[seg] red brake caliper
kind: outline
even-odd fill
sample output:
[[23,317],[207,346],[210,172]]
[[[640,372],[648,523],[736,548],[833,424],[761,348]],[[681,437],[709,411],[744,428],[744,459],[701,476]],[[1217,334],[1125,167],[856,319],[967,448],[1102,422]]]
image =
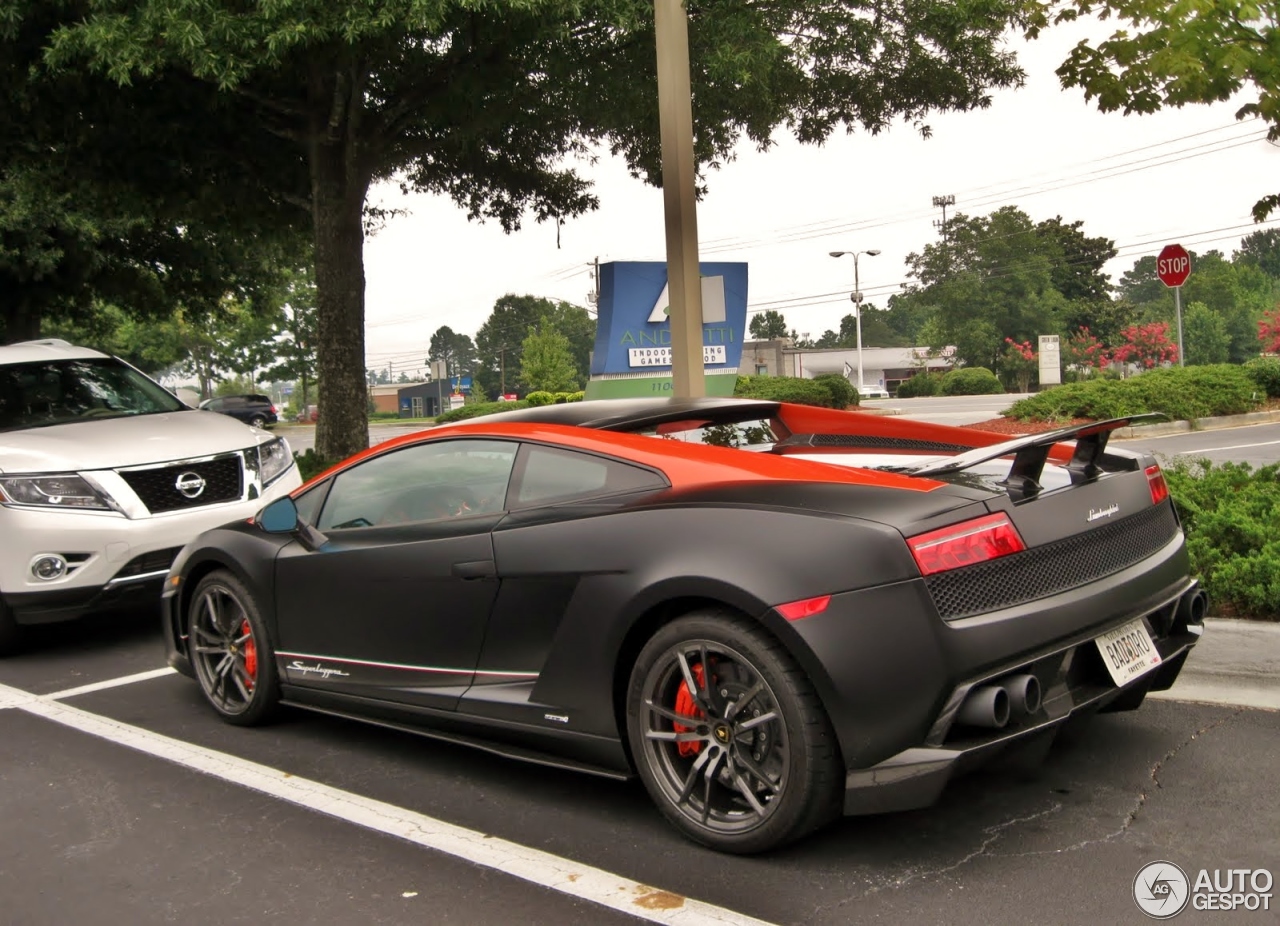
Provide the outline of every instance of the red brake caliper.
[[[686,681],[682,681],[677,691],[674,709],[680,715],[692,718],[706,717],[704,712],[698,707]],[[703,743],[696,741],[677,743],[679,755],[685,758],[699,753]],[[700,663],[692,666],[692,673],[699,688],[705,686],[705,675],[703,665]],[[677,733],[689,732],[695,728],[673,723],[673,730]]]
[[239,629],[242,636],[248,635],[243,647],[243,651],[245,659],[245,668],[249,678],[245,686],[252,692],[256,678],[257,662],[256,644],[251,635],[252,631],[249,623],[246,618]]

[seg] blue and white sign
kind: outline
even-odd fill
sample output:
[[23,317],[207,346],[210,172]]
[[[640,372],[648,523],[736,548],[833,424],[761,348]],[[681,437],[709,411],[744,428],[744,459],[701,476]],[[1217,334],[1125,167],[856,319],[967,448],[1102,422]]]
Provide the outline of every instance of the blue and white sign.
[[[671,369],[671,348],[667,274],[665,262],[613,262],[602,264],[597,333],[591,369],[592,376],[633,372],[658,372]],[[707,372],[726,371],[738,368],[746,331],[747,287],[747,264],[742,262],[700,263],[702,282],[704,363]]]

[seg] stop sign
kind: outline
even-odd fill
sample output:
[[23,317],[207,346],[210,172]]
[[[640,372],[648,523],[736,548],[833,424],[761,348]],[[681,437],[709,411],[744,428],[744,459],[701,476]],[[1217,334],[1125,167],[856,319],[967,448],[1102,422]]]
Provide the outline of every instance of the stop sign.
[[1191,271],[1190,258],[1188,252],[1179,244],[1171,244],[1164,247],[1157,258],[1157,274],[1162,283],[1167,287],[1181,287],[1189,276]]

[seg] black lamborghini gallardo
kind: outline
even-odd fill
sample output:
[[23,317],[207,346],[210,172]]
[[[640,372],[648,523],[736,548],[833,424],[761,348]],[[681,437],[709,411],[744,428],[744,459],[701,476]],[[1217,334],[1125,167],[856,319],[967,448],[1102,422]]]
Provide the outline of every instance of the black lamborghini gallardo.
[[1147,691],[1170,687],[1201,631],[1207,601],[1192,577],[1177,514],[1156,461],[1107,444],[1120,419],[1009,441],[985,432],[764,401],[707,399],[586,402],[523,410],[413,434],[349,459],[246,521],[204,533],[181,552],[166,583],[165,626],[170,664],[196,679],[213,708],[233,724],[259,724],[284,704],[390,725],[536,762],[612,776],[638,775],[664,814],[689,837],[723,851],[759,852],[799,837],[837,816],[921,807],[935,800],[953,774],[1086,710],[1137,708]]

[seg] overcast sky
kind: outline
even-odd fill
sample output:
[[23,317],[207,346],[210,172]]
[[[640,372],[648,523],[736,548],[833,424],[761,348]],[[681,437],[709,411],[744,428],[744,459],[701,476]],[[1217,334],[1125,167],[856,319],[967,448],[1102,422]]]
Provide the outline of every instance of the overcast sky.
[[[933,116],[929,140],[906,124],[874,137],[861,132],[833,137],[824,147],[802,146],[779,134],[779,144],[763,155],[744,145],[736,161],[708,174],[709,194],[697,207],[701,259],[749,263],[749,312],[778,309],[794,330],[817,337],[851,311],[852,260],[830,258],[828,251],[880,249],[880,256],[859,258],[861,288],[868,301],[879,306],[906,281],[905,257],[936,237],[934,195],[955,195],[947,214],[980,215],[1013,204],[1038,221],[1060,215],[1067,222],[1084,220],[1084,233],[1114,239],[1120,255],[1107,268],[1115,280],[1139,258],[1177,240],[1192,251],[1221,250],[1229,256],[1246,233],[1279,224],[1253,225],[1249,210],[1257,199],[1278,189],[1280,149],[1265,140],[1265,123],[1233,118],[1241,101],[1137,116],[1098,113],[1078,90],[1063,90],[1053,72],[1086,27],[1053,30],[1035,43],[1016,42],[1028,79],[1021,90],[997,93],[989,110]],[[622,163],[606,157],[583,173],[594,181],[601,209],[562,226],[558,247],[554,225],[530,223],[509,237],[494,223],[473,223],[449,200],[376,189],[373,200],[406,211],[365,243],[367,365],[415,374],[421,369],[431,334],[443,325],[472,337],[504,293],[540,295],[585,306],[592,287],[592,260],[665,260],[662,193],[629,177]]]

